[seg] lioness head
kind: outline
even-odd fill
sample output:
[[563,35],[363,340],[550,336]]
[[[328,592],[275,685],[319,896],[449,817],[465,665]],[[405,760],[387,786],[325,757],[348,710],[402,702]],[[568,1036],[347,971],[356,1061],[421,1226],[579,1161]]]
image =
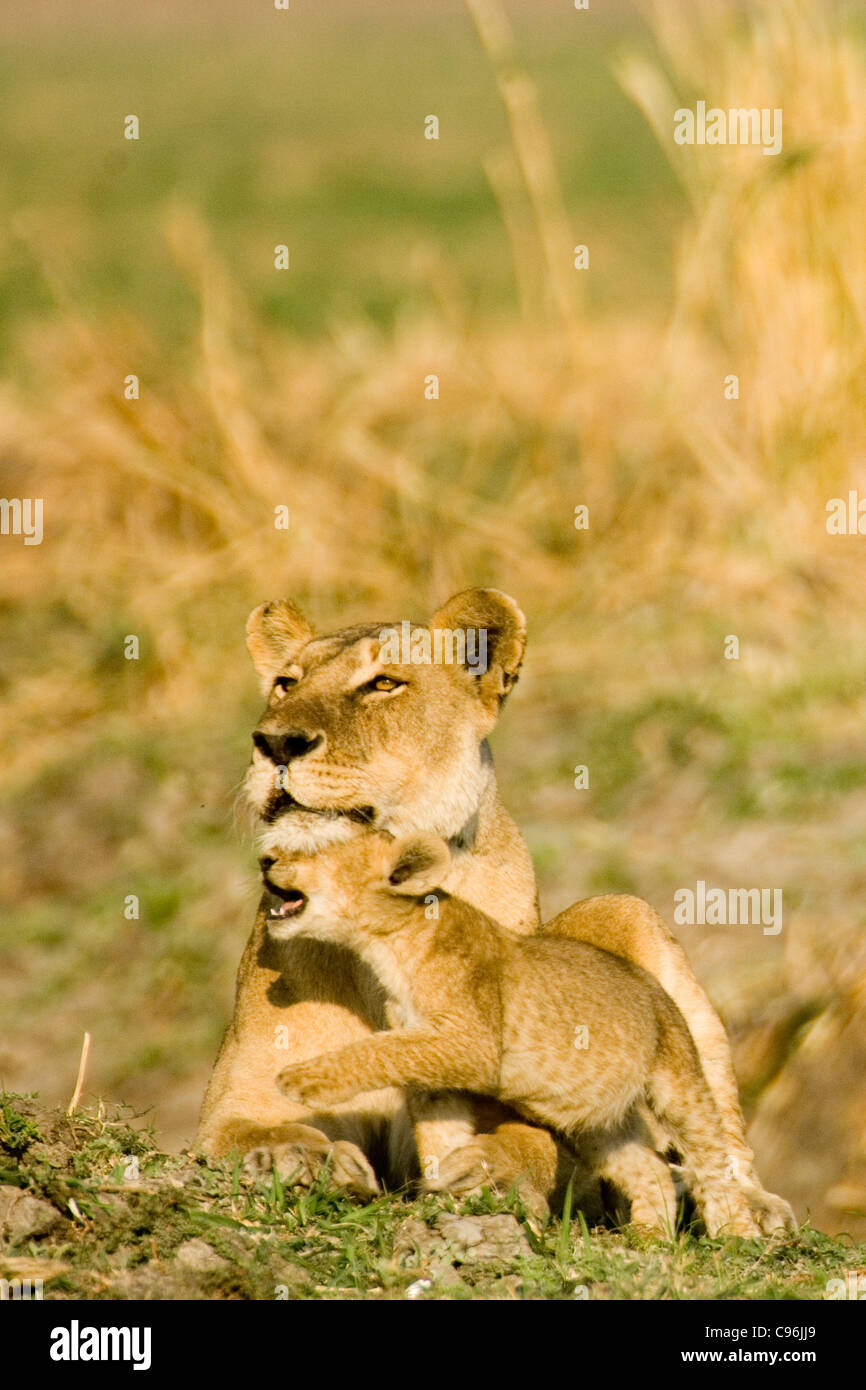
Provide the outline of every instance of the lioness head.
[[357,844],[332,846],[308,857],[285,852],[264,854],[259,861],[267,894],[267,923],[269,934],[279,941],[307,934],[339,945],[358,946],[372,937],[387,936],[409,920],[411,907],[428,898],[445,881],[452,861],[446,841],[430,833],[414,833],[396,840],[386,833],[365,834]]
[[496,589],[472,589],[456,595],[425,624],[370,623],[317,637],[297,606],[282,599],[254,609],[247,624],[247,644],[269,703],[253,735],[254,752],[245,787],[250,802],[268,828],[262,845],[309,853],[373,827],[397,834],[424,827],[447,839],[461,835],[474,816],[492,776],[485,738],[495,724],[501,703],[515,683],[525,647],[525,618],[513,600]]

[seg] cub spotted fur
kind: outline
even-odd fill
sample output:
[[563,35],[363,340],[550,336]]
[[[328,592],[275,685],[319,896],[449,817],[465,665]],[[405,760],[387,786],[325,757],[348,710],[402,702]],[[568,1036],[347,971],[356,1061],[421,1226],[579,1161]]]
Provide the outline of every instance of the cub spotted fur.
[[351,1099],[356,1093],[394,1086],[468,1091],[505,1101],[526,1119],[564,1134],[593,1172],[615,1183],[631,1202],[632,1219],[671,1236],[676,1218],[676,1199],[669,1167],[645,1142],[640,1108],[645,1104],[677,1144],[691,1170],[692,1192],[709,1234],[761,1234],[740,1189],[729,1179],[723,1127],[685,1022],[673,1001],[645,971],[613,954],[583,942],[509,933],[477,909],[441,889],[452,859],[445,841],[430,835],[411,836],[395,843],[389,835],[369,834],[360,841],[303,858],[266,856],[261,860],[265,887],[272,894],[268,931],[281,942],[304,936],[356,951],[378,977],[404,1024],[282,1070],[277,1081],[284,1096],[319,1109]]

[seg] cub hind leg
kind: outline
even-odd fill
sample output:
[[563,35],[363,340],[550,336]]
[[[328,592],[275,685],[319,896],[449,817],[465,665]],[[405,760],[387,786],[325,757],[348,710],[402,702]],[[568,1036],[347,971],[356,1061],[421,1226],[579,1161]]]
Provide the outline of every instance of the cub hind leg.
[[729,1149],[721,1116],[703,1072],[694,1043],[683,1018],[673,1001],[659,991],[655,999],[660,1030],[660,1042],[645,1094],[651,1111],[673,1136],[692,1175],[692,1192],[709,1235],[725,1233],[754,1238],[763,1234],[742,1186],[735,1181],[735,1163]]
[[629,959],[650,973],[664,988],[679,1008],[695,1043],[709,1089],[718,1108],[729,1152],[732,1178],[740,1187],[764,1234],[796,1230],[797,1224],[792,1208],[783,1198],[764,1189],[755,1171],[754,1156],[748,1144],[727,1035],[722,1022],[691,969],[686,953],[660,916],[648,903],[628,895],[607,894],[580,901],[544,925],[544,933],[567,936],[595,944]]
[[677,1219],[677,1197],[669,1164],[650,1145],[647,1132],[637,1116],[633,1114],[623,1130],[583,1137],[579,1140],[579,1153],[598,1176],[609,1182],[629,1201],[631,1223],[640,1226],[665,1239],[673,1240]]

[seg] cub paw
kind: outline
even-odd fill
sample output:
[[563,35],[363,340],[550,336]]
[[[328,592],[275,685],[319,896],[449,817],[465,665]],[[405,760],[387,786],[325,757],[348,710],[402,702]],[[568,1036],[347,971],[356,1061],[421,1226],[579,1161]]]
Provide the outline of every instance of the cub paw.
[[739,1187],[731,1187],[727,1192],[723,1189],[711,1195],[706,1195],[703,1200],[701,1213],[707,1233],[710,1237],[734,1236],[749,1239],[760,1239],[763,1234],[761,1227],[755,1219]]
[[289,1100],[302,1104],[311,1109],[321,1108],[335,1104],[346,1097],[322,1072],[303,1063],[283,1070],[277,1077],[277,1085],[282,1094]]
[[755,1182],[742,1185],[742,1193],[760,1233],[766,1236],[778,1234],[795,1234],[798,1228],[797,1220],[789,1203],[779,1196],[768,1191]]

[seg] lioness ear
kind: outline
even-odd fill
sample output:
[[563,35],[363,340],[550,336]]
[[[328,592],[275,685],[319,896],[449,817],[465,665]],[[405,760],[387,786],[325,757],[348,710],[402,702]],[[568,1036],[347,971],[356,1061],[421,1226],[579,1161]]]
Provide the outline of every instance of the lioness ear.
[[440,886],[450,867],[451,858],[449,848],[443,840],[433,834],[418,834],[401,839],[393,846],[387,866],[389,887],[401,895],[418,897]]
[[291,663],[295,653],[313,637],[313,630],[301,611],[290,600],[277,600],[260,605],[251,613],[246,624],[247,646],[259,677],[263,693],[267,694],[276,675]]
[[466,666],[477,675],[479,693],[484,703],[494,711],[516,683],[526,644],[526,620],[521,610],[510,596],[496,589],[474,588],[457,594],[435,613],[430,623],[431,629],[444,629],[465,633],[464,648],[467,653],[475,652],[475,661],[467,660]]

